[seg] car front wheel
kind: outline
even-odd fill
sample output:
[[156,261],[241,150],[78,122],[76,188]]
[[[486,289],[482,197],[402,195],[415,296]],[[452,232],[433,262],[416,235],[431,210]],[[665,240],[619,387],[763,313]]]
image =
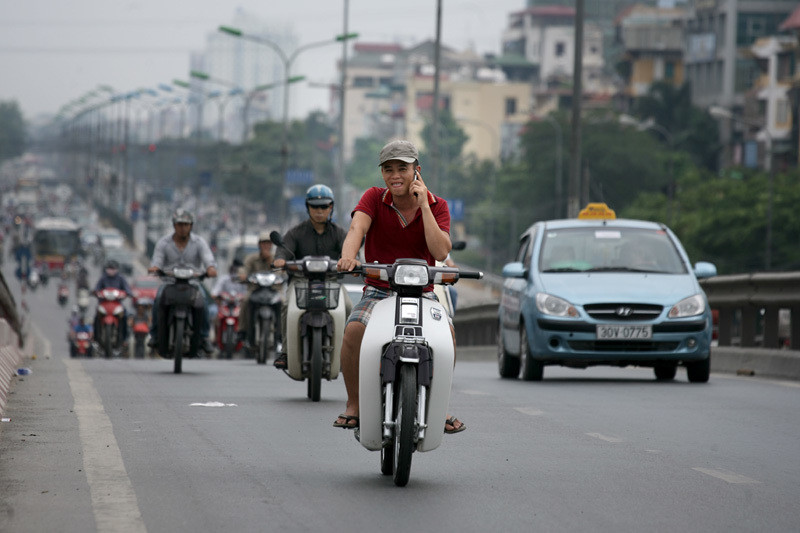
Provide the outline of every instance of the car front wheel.
[[497,334],[498,366],[499,373],[502,378],[512,378],[516,379],[519,375],[520,367],[520,358],[513,355],[509,354],[504,345],[502,329],[502,325],[499,325]]
[[688,381],[692,383],[704,383],[708,382],[710,375],[710,355],[705,360],[687,363],[686,366]]
[[531,353],[525,325],[521,323],[520,328],[520,356],[521,376],[524,381],[541,381],[543,377],[544,364],[534,359]]

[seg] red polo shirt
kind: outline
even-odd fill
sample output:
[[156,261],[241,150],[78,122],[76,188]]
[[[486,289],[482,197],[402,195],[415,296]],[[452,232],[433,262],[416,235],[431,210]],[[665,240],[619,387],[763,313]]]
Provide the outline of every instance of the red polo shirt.
[[[400,258],[414,258],[426,260],[429,265],[435,265],[435,260],[427,247],[422,219],[421,210],[416,211],[413,219],[407,222],[393,205],[393,198],[388,188],[372,187],[364,193],[354,211],[362,211],[373,220],[365,239],[365,259],[367,263],[375,262],[389,264]],[[439,228],[449,234],[450,226],[450,215],[446,201],[428,192],[428,202]],[[374,280],[366,280],[366,283],[374,286],[388,288],[388,283]]]

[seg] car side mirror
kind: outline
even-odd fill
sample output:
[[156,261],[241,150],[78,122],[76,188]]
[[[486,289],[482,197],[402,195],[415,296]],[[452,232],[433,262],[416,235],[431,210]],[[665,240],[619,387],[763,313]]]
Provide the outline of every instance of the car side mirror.
[[694,269],[695,276],[699,279],[712,277],[717,275],[717,269],[714,263],[707,262],[701,261],[695,264]]
[[527,270],[524,266],[522,262],[513,262],[505,265],[502,270],[502,276],[509,278],[527,278]]

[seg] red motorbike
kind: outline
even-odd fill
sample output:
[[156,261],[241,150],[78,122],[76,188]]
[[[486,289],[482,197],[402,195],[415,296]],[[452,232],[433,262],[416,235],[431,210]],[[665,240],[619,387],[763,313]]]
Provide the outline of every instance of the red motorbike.
[[68,303],[69,297],[69,287],[65,282],[61,282],[58,287],[57,292],[57,300],[60,306],[64,307]]
[[234,352],[241,350],[242,344],[238,337],[237,331],[238,327],[241,301],[244,295],[224,292],[218,298],[218,311],[216,319],[216,341],[221,353],[222,358],[231,359]]
[[127,296],[126,292],[113,288],[100,289],[96,294],[98,299],[97,314],[95,321],[95,329],[98,343],[106,358],[116,357],[120,355],[123,340],[121,325],[125,311],[122,302]]
[[147,350],[147,339],[149,335],[151,311],[153,304],[153,300],[149,298],[140,297],[135,300],[136,311],[132,320],[132,332],[134,341],[133,348],[133,356],[140,359],[144,358]]
[[92,334],[81,330],[80,332],[74,333],[71,339],[70,346],[70,357],[92,357],[93,353],[92,338]]

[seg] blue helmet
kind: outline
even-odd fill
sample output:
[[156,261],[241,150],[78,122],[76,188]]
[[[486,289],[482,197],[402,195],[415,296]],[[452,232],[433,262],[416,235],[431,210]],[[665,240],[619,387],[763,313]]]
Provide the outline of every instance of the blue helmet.
[[306,206],[324,206],[333,205],[334,201],[334,197],[332,189],[326,185],[316,184],[309,188],[306,193]]

